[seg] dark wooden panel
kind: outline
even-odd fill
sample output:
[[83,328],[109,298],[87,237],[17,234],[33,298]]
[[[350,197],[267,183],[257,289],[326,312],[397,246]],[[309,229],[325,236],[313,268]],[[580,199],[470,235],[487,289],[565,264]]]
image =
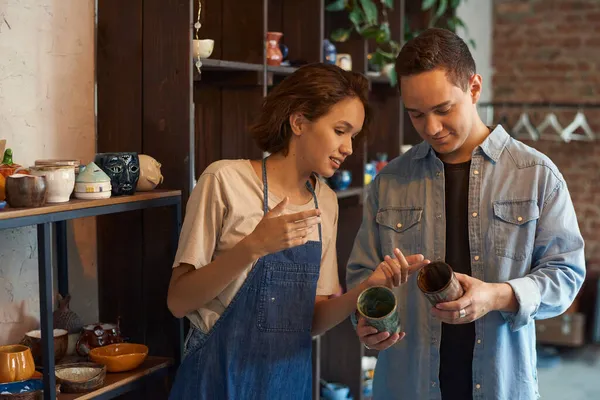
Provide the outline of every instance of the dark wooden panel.
[[195,118],[195,152],[196,156],[195,163],[195,178],[197,179],[208,165],[221,158],[222,137],[221,110],[221,87],[201,84],[194,87]]
[[248,132],[248,127],[255,119],[260,109],[262,100],[262,88],[223,88],[222,93],[222,129],[221,133],[222,139],[222,149],[221,158],[227,159],[248,158],[262,158],[262,153],[252,139]]
[[131,0],[125,4],[118,0],[98,0],[97,49],[96,71],[97,77],[97,141],[98,151],[141,151],[141,121],[142,105],[141,101],[142,83],[142,0]]
[[404,109],[403,114],[403,123],[404,127],[402,140],[403,144],[415,145],[421,142],[422,140],[420,136],[414,127],[411,121],[408,113]]
[[[207,1],[202,1],[201,22],[201,27],[198,33],[198,39],[212,39],[215,41],[213,51],[210,57],[212,59],[218,59],[222,58],[222,47],[223,43],[222,26],[223,4],[222,0],[211,0]],[[198,1],[191,0],[193,5],[192,26],[196,23],[198,12]],[[196,38],[196,31],[194,27],[192,30],[194,40]]]
[[[289,52],[288,58],[295,63],[304,63],[321,62],[323,57],[322,45],[324,36],[324,15],[323,0],[305,0],[301,1],[293,0],[276,0],[283,1],[283,42],[288,46]],[[269,8],[274,1],[269,0]]]
[[321,375],[323,379],[329,382],[335,382],[345,384],[350,388],[351,394],[354,399],[361,399],[362,383],[362,367],[361,363],[363,352],[363,348],[358,339],[355,331],[349,319],[347,319],[321,337],[322,348],[321,367]]
[[268,8],[267,31],[271,31],[280,32],[284,33],[284,37],[282,38],[282,42],[286,42],[286,37],[287,33],[284,32],[283,19],[283,12],[284,0],[268,0],[267,3]]
[[[190,159],[192,152],[190,148],[192,87],[190,41],[191,0],[144,0],[143,14],[144,18],[143,52],[144,56],[143,82],[144,86],[143,101],[143,152],[161,161],[164,181],[161,187],[182,190],[184,205],[190,191]],[[174,223],[172,210],[162,208],[143,211],[143,266],[142,281],[144,309],[140,311],[145,331],[145,338],[151,354],[174,357],[177,351],[175,344],[177,340],[176,321],[167,308],[166,299],[175,249],[172,239]]]
[[400,97],[396,89],[389,87],[389,85],[375,85],[370,94],[370,103],[373,110],[373,119],[371,125],[371,133],[367,139],[368,143],[368,161],[377,160],[377,153],[387,153],[389,161],[399,155],[400,143]]
[[[98,152],[129,151],[142,152],[142,0],[133,0],[126,3],[116,0],[98,0],[97,48],[97,144]],[[97,218],[99,309],[100,320],[104,322],[115,322],[120,316],[122,332],[133,341],[144,341],[144,327],[138,319],[140,311],[143,307],[141,285],[136,284],[140,279],[142,271],[142,213],[138,211],[122,214],[105,216]]]
[[263,6],[263,0],[222,0],[222,56],[223,60],[239,61],[253,63],[263,63],[263,58],[265,42]]

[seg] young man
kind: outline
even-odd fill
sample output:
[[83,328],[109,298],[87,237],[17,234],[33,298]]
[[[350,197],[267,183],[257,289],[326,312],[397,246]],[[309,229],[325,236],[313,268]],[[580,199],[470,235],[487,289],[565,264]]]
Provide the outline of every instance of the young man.
[[358,321],[357,333],[364,346],[380,350],[374,382],[374,399],[534,399],[538,398],[534,320],[558,316],[570,306],[585,277],[584,245],[566,183],[555,165],[544,155],[509,136],[502,126],[487,127],[478,116],[476,105],[482,90],[482,80],[467,46],[458,36],[447,30],[429,29],[403,47],[396,64],[404,104],[416,129],[424,141],[390,163],[370,185],[362,224],[349,261],[347,279],[349,287],[357,285],[373,272],[383,257],[397,247],[406,254],[420,253],[430,260],[443,260],[451,265],[466,293],[460,299],[433,308],[418,288],[415,276],[396,289],[400,318],[406,334],[379,333],[362,319]]

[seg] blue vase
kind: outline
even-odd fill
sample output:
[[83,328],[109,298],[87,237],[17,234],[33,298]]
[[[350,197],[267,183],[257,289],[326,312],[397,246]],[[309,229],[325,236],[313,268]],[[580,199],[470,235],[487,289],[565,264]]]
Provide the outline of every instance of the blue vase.
[[336,62],[337,52],[336,48],[328,39],[324,39],[323,44],[323,62],[327,64],[335,64]]
[[336,190],[343,190],[347,189],[350,185],[352,180],[352,176],[350,171],[346,170],[337,170],[334,174],[330,179],[332,187]]
[[289,50],[287,46],[285,44],[281,43],[279,45],[280,50],[282,54],[282,60],[286,60],[288,56],[289,52]]

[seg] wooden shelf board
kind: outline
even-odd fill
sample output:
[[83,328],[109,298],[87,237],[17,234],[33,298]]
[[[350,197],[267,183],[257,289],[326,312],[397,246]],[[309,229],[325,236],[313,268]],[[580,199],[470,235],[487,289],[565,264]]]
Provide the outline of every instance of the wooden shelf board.
[[362,187],[350,187],[350,188],[343,190],[336,190],[335,192],[338,198],[338,199],[350,197],[355,196],[361,196],[364,194],[364,190],[366,190]]
[[47,204],[41,207],[31,208],[12,208],[8,206],[0,211],[0,221],[16,218],[37,216],[61,212],[65,212],[99,207],[153,200],[181,195],[181,191],[177,190],[156,190],[146,192],[138,192],[133,195],[127,196],[117,196],[106,199],[92,200],[85,200],[73,199],[65,203],[61,203]]
[[141,366],[131,371],[120,373],[113,373],[107,372],[103,386],[93,391],[85,393],[62,393],[58,395],[58,400],[82,400],[93,399],[99,396],[106,398],[110,397],[111,392],[115,392],[115,396],[123,393],[120,389],[127,385],[134,383],[142,378],[166,368],[173,364],[173,360],[169,358],[149,356]]
[[206,59],[201,61],[202,63],[201,70],[206,69],[211,70],[248,71],[259,71],[263,70],[263,65],[261,64],[248,63],[242,62],[221,60],[215,59]]

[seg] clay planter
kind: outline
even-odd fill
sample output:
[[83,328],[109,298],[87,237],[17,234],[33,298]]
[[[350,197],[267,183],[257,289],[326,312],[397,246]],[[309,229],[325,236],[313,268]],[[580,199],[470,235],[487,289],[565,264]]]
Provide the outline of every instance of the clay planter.
[[46,178],[42,176],[34,176],[23,174],[14,174],[6,178],[6,198],[7,202],[10,206],[15,208],[26,207],[38,207],[42,206],[46,203],[47,195],[47,189]]

